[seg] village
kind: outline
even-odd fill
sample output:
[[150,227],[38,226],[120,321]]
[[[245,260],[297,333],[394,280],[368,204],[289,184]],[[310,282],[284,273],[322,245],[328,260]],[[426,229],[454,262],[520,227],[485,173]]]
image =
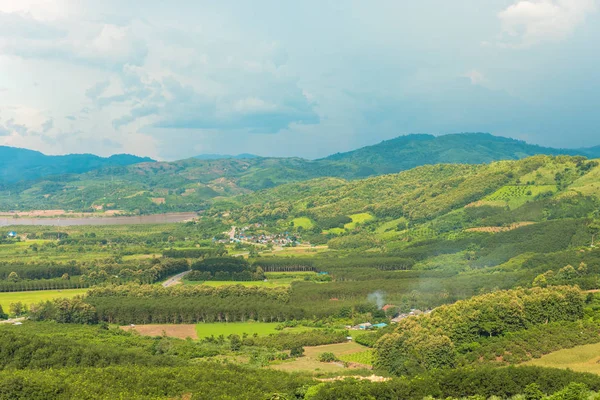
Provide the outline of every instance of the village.
[[[425,314],[429,314],[431,310],[424,311],[417,309],[412,309],[406,313],[398,313],[389,321],[393,324],[398,323],[404,319],[412,316],[416,316]],[[345,328],[348,330],[358,330],[362,331],[366,330],[381,329],[386,327],[389,325],[386,323],[381,323],[373,324],[369,322],[365,322],[354,326],[346,326]],[[391,304],[387,304],[380,309],[387,313],[387,312],[397,307]]]
[[301,245],[301,240],[297,235],[287,232],[275,234],[271,234],[254,232],[256,229],[260,229],[263,225],[259,223],[239,228],[232,226],[230,231],[224,233],[226,237],[216,241],[219,243],[225,244],[246,243],[265,245],[271,245],[283,247]]

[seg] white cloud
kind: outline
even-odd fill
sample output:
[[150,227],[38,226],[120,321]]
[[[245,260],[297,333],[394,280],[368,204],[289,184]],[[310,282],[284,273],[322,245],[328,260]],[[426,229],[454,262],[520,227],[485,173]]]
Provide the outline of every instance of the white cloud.
[[480,71],[473,69],[463,75],[465,77],[470,79],[472,85],[479,85],[483,84],[486,80],[485,76]]
[[527,47],[544,42],[562,40],[572,34],[579,25],[583,23],[588,15],[597,10],[597,0],[521,0],[510,6],[498,14],[502,27],[502,34],[501,44],[510,47]]

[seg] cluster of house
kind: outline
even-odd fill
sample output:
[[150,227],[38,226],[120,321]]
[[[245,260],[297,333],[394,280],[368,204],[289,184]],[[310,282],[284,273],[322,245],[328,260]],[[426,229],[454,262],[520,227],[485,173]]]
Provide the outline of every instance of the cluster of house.
[[19,235],[14,231],[10,231],[9,233],[8,231],[7,237],[10,238],[15,238]]
[[229,239],[221,242],[230,243],[242,243],[240,242],[262,244],[266,245],[270,244],[283,246],[287,245],[300,244],[299,238],[286,232],[277,234],[253,234],[248,232],[252,229],[263,227],[261,224],[254,224],[239,229],[232,227],[231,231],[228,232]]
[[397,323],[406,318],[411,316],[415,316],[428,313],[432,311],[428,310],[430,311],[423,311],[416,309],[412,309],[407,313],[401,313],[397,315],[393,318],[391,320],[392,323]]
[[[397,323],[406,318],[413,316],[417,316],[423,314],[427,314],[431,312],[431,310],[426,311],[422,311],[417,309],[412,309],[407,313],[400,313],[396,315],[391,319],[391,323]],[[385,323],[372,324],[368,322],[364,322],[355,326],[347,326],[346,329],[351,330],[364,330],[379,329],[384,328],[389,325]],[[381,310],[386,311],[397,306],[392,305],[385,305]]]
[[364,330],[379,329],[384,328],[388,326],[388,324],[384,323],[372,324],[368,322],[364,323],[362,323],[355,326],[347,326],[346,329],[351,330]]

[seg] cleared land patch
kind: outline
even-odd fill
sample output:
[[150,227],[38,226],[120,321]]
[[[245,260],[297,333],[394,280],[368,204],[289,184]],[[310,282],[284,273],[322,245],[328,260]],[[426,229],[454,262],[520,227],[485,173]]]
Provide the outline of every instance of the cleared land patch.
[[292,282],[304,280],[305,276],[317,275],[315,272],[265,272],[266,281],[193,281],[183,280],[184,284],[189,285],[197,285],[201,284],[214,287],[223,286],[239,285],[246,286],[273,287],[288,287]]
[[467,232],[475,232],[496,233],[510,231],[522,227],[530,225],[535,224],[535,222],[518,222],[520,223],[515,223],[508,226],[496,227],[479,227],[466,229]]
[[272,365],[271,368],[289,372],[296,371],[329,372],[338,372],[345,368],[343,362],[331,363],[325,363],[318,361],[318,357],[321,353],[330,352],[334,354],[337,358],[342,359],[346,357],[351,357],[351,355],[365,352],[366,347],[360,345],[353,342],[310,347],[304,347],[305,351],[304,356],[293,360]]
[[121,326],[121,329],[128,331],[135,331],[144,336],[160,336],[164,335],[177,338],[184,339],[188,338],[197,339],[198,337],[196,330],[196,326],[192,324],[171,324],[167,325],[154,324],[150,325]]
[[280,323],[242,322],[232,322],[230,323],[203,323],[195,325],[195,329],[198,337],[200,338],[213,336],[217,337],[221,335],[226,337],[232,334],[242,335],[245,333],[251,336],[257,334],[260,336],[265,336],[270,334],[279,332],[276,328]]
[[21,302],[27,305],[38,303],[42,301],[51,300],[58,298],[70,298],[87,293],[87,289],[67,289],[63,290],[47,290],[37,291],[15,292],[4,292],[0,293],[0,304],[6,312],[8,310],[11,303]]
[[600,343],[578,346],[573,348],[560,350],[543,356],[541,358],[529,361],[522,365],[528,365],[566,369],[570,369],[574,371],[592,373],[600,375]]
[[555,185],[508,185],[502,187],[492,194],[486,197],[483,201],[497,202],[502,201],[512,209],[516,208],[526,203],[527,201],[532,200],[539,194],[549,192],[555,193],[558,189]]
[[358,214],[354,214],[349,216],[352,220],[352,222],[345,225],[345,229],[349,230],[353,229],[358,225],[356,224],[361,224],[370,220],[374,219],[374,218],[371,214],[367,213],[360,213]]
[[299,218],[294,218],[292,221],[295,227],[301,227],[304,229],[310,229],[313,227],[313,223],[309,218],[305,217],[297,217]]

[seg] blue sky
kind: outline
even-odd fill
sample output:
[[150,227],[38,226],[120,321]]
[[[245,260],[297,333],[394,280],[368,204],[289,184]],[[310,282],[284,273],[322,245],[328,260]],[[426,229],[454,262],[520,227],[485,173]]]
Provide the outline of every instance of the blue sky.
[[0,144],[30,148],[53,154],[88,152],[104,155],[125,152],[169,160],[207,153],[317,157],[374,143],[407,133],[446,133],[483,131],[555,147],[580,147],[600,144],[600,50],[600,0],[482,0],[265,1],[101,0],[0,0]]

